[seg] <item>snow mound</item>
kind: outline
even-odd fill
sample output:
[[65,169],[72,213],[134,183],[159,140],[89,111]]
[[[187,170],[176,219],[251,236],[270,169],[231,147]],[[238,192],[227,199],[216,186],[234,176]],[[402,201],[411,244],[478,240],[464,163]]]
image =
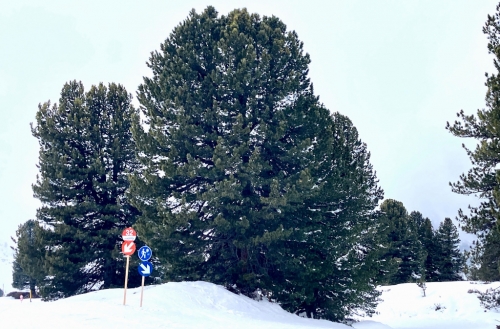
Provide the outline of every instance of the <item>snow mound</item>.
[[[461,281],[459,282],[441,282],[427,283],[426,297],[423,297],[422,291],[415,283],[411,283],[381,287],[383,301],[377,307],[378,314],[373,316],[372,320],[386,324],[395,329],[492,329],[499,325],[500,315],[497,311],[485,311],[481,306],[476,293],[469,293],[469,290],[477,290],[483,292],[490,288],[500,287],[500,282],[486,284],[477,282]],[[357,329],[364,328],[361,326],[356,326]]]
[[[348,329],[352,327],[327,321],[302,318],[284,311],[279,305],[265,301],[256,301],[246,297],[234,294],[219,286],[204,282],[181,282],[144,287],[143,308],[139,307],[140,303],[140,288],[128,289],[126,306],[123,305],[123,289],[111,289],[93,292],[53,302],[42,302],[36,299],[31,303],[26,299],[22,302],[8,298],[0,298],[0,319],[7,319],[8,328],[100,328],[143,328],[222,329],[227,328],[250,329],[280,329],[319,328]],[[354,325],[360,329],[384,329],[389,327],[369,321]],[[17,327],[15,320],[24,319]]]
[[[127,303],[123,305],[123,289],[112,289],[97,291],[53,302],[42,302],[36,299],[31,303],[26,298],[23,302],[9,298],[0,298],[0,317],[7,328],[121,328],[223,329],[227,328],[248,329],[317,329],[321,328],[340,329],[352,328],[345,325],[327,321],[302,318],[284,311],[279,305],[265,301],[256,301],[246,297],[234,294],[219,286],[204,282],[181,282],[144,287],[143,308],[140,307],[140,288],[127,290]],[[493,329],[499,324],[500,316],[498,311],[485,311],[481,306],[474,290],[486,291],[486,289],[500,286],[500,282],[487,284],[464,281],[460,282],[427,283],[426,297],[422,296],[422,291],[415,283],[380,287],[383,301],[377,307],[378,314],[371,318],[360,318],[361,321],[353,324],[354,329]]]

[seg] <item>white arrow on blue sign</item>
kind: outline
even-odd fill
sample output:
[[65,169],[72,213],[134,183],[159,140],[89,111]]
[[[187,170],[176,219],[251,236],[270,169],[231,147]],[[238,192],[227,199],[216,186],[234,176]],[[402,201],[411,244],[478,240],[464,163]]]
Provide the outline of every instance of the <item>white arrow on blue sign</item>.
[[141,261],[145,262],[149,260],[151,258],[152,254],[152,249],[147,246],[142,246],[138,251],[138,256]]
[[151,275],[153,271],[153,267],[152,263],[145,261],[144,261],[139,265],[138,270],[140,275],[144,277],[147,277]]

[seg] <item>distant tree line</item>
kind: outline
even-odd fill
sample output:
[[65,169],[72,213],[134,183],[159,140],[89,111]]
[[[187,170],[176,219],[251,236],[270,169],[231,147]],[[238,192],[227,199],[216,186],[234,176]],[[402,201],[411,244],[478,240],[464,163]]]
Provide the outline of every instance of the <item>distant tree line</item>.
[[386,199],[380,206],[384,219],[387,223],[386,242],[387,248],[382,257],[389,265],[387,270],[380,273],[379,282],[383,284],[396,284],[419,281],[436,282],[463,280],[464,256],[460,249],[460,241],[457,228],[450,218],[446,218],[435,231],[430,220],[417,211],[412,211],[409,215],[402,202],[390,199]]
[[[131,105],[132,96],[119,84],[93,86],[86,92],[81,82],[71,81],[63,86],[58,104],[44,103],[39,106],[32,132],[39,143],[39,174],[32,190],[42,204],[35,219],[20,225],[15,239],[14,283],[16,287],[35,290],[47,301],[95,290],[123,286],[124,262],[120,252],[120,232],[130,225],[138,231],[140,245],[147,243],[154,250],[158,281],[204,280],[225,286],[229,290],[252,297],[265,296],[292,312],[310,317],[340,321],[355,313],[373,314],[380,294],[376,285],[410,282],[460,280],[464,261],[459,249],[458,231],[448,217],[435,230],[428,218],[415,211],[409,214],[401,202],[384,198],[370,160],[370,154],[350,119],[337,112],[332,113],[319,102],[308,75],[310,59],[297,35],[276,17],[264,17],[239,9],[221,17],[212,6],[201,13],[192,12],[151,55],[147,64],[153,73],[137,88],[138,110]],[[139,285],[140,279],[136,271],[131,271],[129,286]]]

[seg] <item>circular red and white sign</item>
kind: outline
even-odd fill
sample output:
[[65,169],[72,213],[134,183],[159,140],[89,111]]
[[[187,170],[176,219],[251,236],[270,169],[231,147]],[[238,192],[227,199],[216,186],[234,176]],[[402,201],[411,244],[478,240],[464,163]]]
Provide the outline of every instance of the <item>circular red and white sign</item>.
[[123,241],[121,249],[122,249],[122,253],[127,256],[130,256],[134,254],[136,250],[136,246],[134,242],[130,241]]
[[137,234],[135,230],[131,227],[124,229],[122,233],[122,239],[125,241],[134,241],[136,238]]

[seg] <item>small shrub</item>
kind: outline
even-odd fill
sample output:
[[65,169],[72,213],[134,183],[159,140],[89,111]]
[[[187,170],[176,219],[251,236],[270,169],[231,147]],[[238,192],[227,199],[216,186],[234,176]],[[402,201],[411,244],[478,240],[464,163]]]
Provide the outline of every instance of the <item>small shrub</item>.
[[500,307],[500,287],[496,287],[498,288],[493,288],[487,289],[484,293],[482,292],[478,292],[479,295],[478,298],[480,301],[481,306],[485,308],[487,310],[495,309],[499,309]]
[[470,289],[466,292],[470,294],[475,293],[480,293],[480,291],[476,289]]
[[437,303],[435,304],[434,305],[434,310],[437,311],[446,309],[447,308],[438,303]]
[[251,294],[251,298],[258,301],[266,300],[270,301],[274,300],[272,298],[272,293],[269,291],[265,289],[257,289]]
[[346,325],[352,327],[352,325],[360,321],[358,321],[358,320],[350,318],[345,318],[345,319],[341,321],[341,323]]
[[423,297],[426,297],[426,289],[427,289],[425,281],[420,281],[416,283],[418,287],[422,289],[423,295]]

